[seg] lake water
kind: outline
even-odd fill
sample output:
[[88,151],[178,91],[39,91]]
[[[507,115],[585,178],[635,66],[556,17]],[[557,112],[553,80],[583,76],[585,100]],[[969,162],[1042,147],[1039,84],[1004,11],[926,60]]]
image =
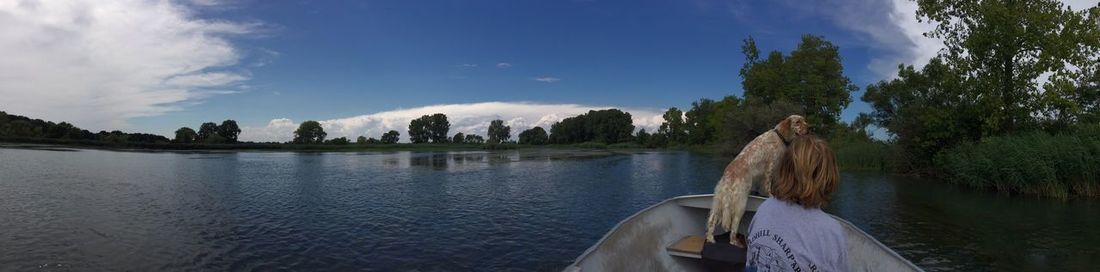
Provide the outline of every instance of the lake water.
[[[340,153],[156,153],[89,150],[67,151],[0,148],[0,270],[88,271],[229,270],[309,270],[454,271],[560,270],[622,219],[661,200],[678,195],[710,193],[727,160],[686,152],[649,152],[622,154],[552,151]],[[1061,201],[999,195],[956,188],[943,183],[877,174],[844,173],[841,187],[827,211],[847,219],[929,271],[1022,270],[1100,270],[1100,203],[1091,200]]]

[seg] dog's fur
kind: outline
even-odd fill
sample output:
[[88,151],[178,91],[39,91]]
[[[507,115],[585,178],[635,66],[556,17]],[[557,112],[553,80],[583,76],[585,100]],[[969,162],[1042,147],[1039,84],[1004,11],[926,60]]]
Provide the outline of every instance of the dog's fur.
[[[783,120],[772,129],[760,135],[746,145],[731,163],[726,167],[723,175],[716,186],[711,209],[707,222],[706,241],[714,243],[714,230],[716,225],[721,225],[726,231],[736,231],[740,223],[750,191],[755,187],[759,193],[765,196],[769,196],[775,170],[778,166],[778,161],[786,149],[786,145],[796,136],[807,134],[810,126],[801,115],[791,115]],[[730,243],[742,246],[740,242],[730,238]]]

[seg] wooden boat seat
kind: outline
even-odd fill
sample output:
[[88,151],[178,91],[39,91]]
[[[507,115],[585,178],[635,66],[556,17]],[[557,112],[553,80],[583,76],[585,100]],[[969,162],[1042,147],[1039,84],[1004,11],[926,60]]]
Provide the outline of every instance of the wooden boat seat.
[[[730,238],[730,233],[715,235],[715,243],[707,243],[703,236],[689,235],[679,240],[666,248],[669,255],[696,259],[700,259],[709,266],[720,267],[731,267],[733,271],[738,271],[743,268],[747,255],[746,249],[741,247],[729,244]],[[735,239],[738,239],[744,242],[743,235],[738,234]],[[722,271],[730,271],[730,269],[718,269]]]
[[687,236],[667,247],[668,255],[699,259],[703,258],[701,254],[705,241],[705,239],[701,236]]

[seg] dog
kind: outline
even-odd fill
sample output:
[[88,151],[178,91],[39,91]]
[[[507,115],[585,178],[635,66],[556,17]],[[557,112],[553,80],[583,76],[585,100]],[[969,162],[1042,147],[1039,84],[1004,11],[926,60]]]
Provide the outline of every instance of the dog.
[[[706,240],[711,243],[715,243],[714,236],[715,225],[720,225],[726,230],[735,232],[740,223],[750,191],[755,187],[759,193],[765,196],[770,196],[770,191],[779,161],[789,142],[797,136],[808,134],[810,126],[801,115],[790,115],[782,120],[772,129],[760,135],[746,145],[736,157],[729,163],[716,187],[711,209],[707,222]],[[730,239],[730,243],[744,248],[744,243],[735,239]]]

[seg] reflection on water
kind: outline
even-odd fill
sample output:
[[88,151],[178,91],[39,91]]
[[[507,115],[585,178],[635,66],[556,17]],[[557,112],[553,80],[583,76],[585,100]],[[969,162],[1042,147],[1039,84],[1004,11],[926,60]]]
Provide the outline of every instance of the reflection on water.
[[[76,152],[0,148],[0,266],[5,270],[398,270],[558,270],[569,263],[621,219],[663,199],[679,195],[709,193],[727,161],[684,152],[648,152],[621,154],[604,151],[529,150],[450,152],[277,153],[263,152],[221,153],[142,153],[83,150]],[[1096,270],[1099,221],[1096,201],[1059,202],[1029,198],[1014,198],[957,189],[939,183],[872,174],[845,174],[841,189],[828,210],[851,221],[928,270]]]
[[828,210],[851,221],[929,271],[969,271],[980,270],[1009,271],[1096,271],[1100,266],[1100,223],[1100,203],[1094,200],[1077,200],[1068,202],[1030,197],[1013,197],[958,188],[926,180],[865,174],[846,176],[835,202]]

